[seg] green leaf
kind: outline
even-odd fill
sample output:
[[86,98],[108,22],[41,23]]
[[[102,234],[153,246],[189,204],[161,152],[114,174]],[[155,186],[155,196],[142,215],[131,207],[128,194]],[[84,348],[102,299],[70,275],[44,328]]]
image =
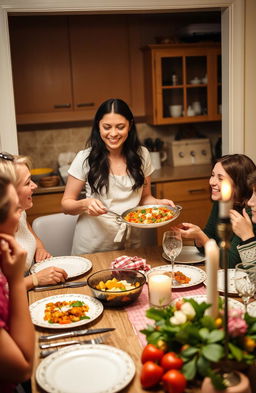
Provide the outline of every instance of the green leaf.
[[193,359],[183,365],[182,370],[182,372],[187,380],[191,380],[194,379],[197,370],[196,369],[196,362],[197,358],[196,355]]
[[217,374],[215,371],[209,370],[208,375],[210,378],[212,383],[215,388],[215,389],[219,390],[223,390],[227,388],[227,387],[221,374]]
[[232,354],[235,358],[236,360],[241,361],[243,358],[243,352],[240,348],[229,342],[228,345],[229,348]]
[[200,337],[204,340],[202,341],[206,341],[209,335],[209,330],[206,328],[202,328],[199,330],[199,333]]
[[202,353],[205,357],[207,359],[210,361],[216,362],[220,360],[223,356],[224,352],[222,346],[221,346],[218,344],[211,344],[204,346],[202,349]]
[[199,349],[195,347],[190,347],[182,351],[181,352],[181,356],[187,358],[188,358],[194,355],[199,352]]
[[202,326],[208,328],[210,331],[216,328],[215,322],[213,318],[210,316],[206,315],[201,318],[201,322]]
[[72,303],[69,305],[72,307],[79,307],[84,306],[85,303],[82,301],[76,301]]
[[211,366],[209,361],[203,356],[199,356],[197,362],[197,367],[199,374],[203,376],[207,376],[208,374],[208,372]]
[[207,340],[208,343],[214,343],[220,341],[224,339],[224,331],[220,329],[219,330],[215,329],[216,330],[212,330],[209,334]]
[[89,319],[91,318],[88,316],[82,316],[81,315],[80,320]]

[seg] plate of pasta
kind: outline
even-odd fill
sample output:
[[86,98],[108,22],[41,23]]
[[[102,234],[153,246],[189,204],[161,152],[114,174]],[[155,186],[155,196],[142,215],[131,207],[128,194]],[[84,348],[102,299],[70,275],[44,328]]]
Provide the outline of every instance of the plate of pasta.
[[120,217],[122,221],[132,226],[140,228],[154,228],[166,225],[175,220],[179,215],[182,207],[177,205],[173,207],[169,205],[145,205],[139,206],[125,211]]
[[64,294],[62,295],[57,295],[44,298],[32,303],[29,308],[33,324],[42,327],[53,329],[62,329],[80,326],[91,322],[100,316],[103,311],[103,306],[100,301],[88,295],[76,294]]

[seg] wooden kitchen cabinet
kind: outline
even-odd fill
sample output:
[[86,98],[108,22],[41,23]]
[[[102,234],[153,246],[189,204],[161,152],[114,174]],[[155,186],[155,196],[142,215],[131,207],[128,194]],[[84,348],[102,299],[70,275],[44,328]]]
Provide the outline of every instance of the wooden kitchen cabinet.
[[62,198],[63,196],[63,192],[58,193],[38,194],[33,194],[33,207],[27,211],[27,217],[30,224],[32,224],[33,220],[38,217],[51,214],[58,213],[62,212],[61,203]]
[[162,244],[163,233],[174,224],[175,225],[184,222],[190,222],[204,228],[211,210],[212,203],[210,198],[209,183],[209,177],[204,179],[198,179],[178,181],[168,182],[156,183],[156,197],[161,199],[165,198],[173,200],[176,204],[181,206],[182,208],[180,215],[175,221],[167,226],[164,226],[157,229],[157,241],[158,245]]
[[[155,125],[215,121],[221,119],[221,53],[220,44],[216,43],[209,43],[203,44],[182,44],[160,45],[150,45],[144,48],[144,64],[146,111],[147,122]],[[171,114],[170,106],[180,106],[181,110],[181,114],[175,113]],[[195,107],[195,113],[192,112]]]
[[[9,25],[15,101],[17,124],[25,124],[48,123],[72,121],[92,120],[99,105],[108,98],[115,97],[121,98],[132,106],[131,74],[130,69],[132,62],[129,49],[129,30],[125,15],[121,15],[117,18],[113,16],[95,16],[91,15],[55,16],[25,16],[19,17],[13,16],[9,18]],[[136,102],[132,103],[136,108]]]

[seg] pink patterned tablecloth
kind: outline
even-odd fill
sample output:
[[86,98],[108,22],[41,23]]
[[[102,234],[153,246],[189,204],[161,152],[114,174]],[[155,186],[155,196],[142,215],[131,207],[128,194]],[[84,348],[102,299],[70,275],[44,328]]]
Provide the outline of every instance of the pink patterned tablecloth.
[[[140,330],[144,329],[148,324],[152,324],[152,320],[148,319],[146,316],[146,310],[149,308],[148,291],[147,285],[144,285],[142,292],[140,296],[136,302],[128,307],[126,309],[127,314],[136,334],[137,334],[139,339],[142,346],[146,346],[146,339],[144,334],[140,333]],[[201,285],[188,289],[185,291],[177,290],[173,290],[172,295],[172,300],[182,297],[197,295],[205,295],[206,291],[205,287],[202,283]]]

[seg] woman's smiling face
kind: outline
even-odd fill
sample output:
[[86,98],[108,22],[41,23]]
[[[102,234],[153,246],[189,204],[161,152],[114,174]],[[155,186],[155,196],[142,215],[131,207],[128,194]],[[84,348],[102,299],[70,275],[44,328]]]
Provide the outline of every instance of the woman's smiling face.
[[213,201],[217,201],[221,200],[221,184],[223,180],[223,179],[227,179],[230,183],[233,189],[234,185],[233,181],[231,178],[224,169],[221,163],[217,162],[214,167],[212,171],[212,174],[210,178],[209,182],[211,189],[211,197]]
[[99,127],[100,135],[106,146],[109,151],[116,151],[121,150],[124,143],[128,136],[130,126],[129,122],[124,116],[111,112],[112,113],[105,114],[102,118],[99,123]]
[[29,170],[27,166],[24,164],[17,164],[16,169],[18,176],[19,181],[16,188],[22,210],[26,210],[32,207],[33,205],[32,199],[32,195],[37,186],[31,179],[31,175]]

